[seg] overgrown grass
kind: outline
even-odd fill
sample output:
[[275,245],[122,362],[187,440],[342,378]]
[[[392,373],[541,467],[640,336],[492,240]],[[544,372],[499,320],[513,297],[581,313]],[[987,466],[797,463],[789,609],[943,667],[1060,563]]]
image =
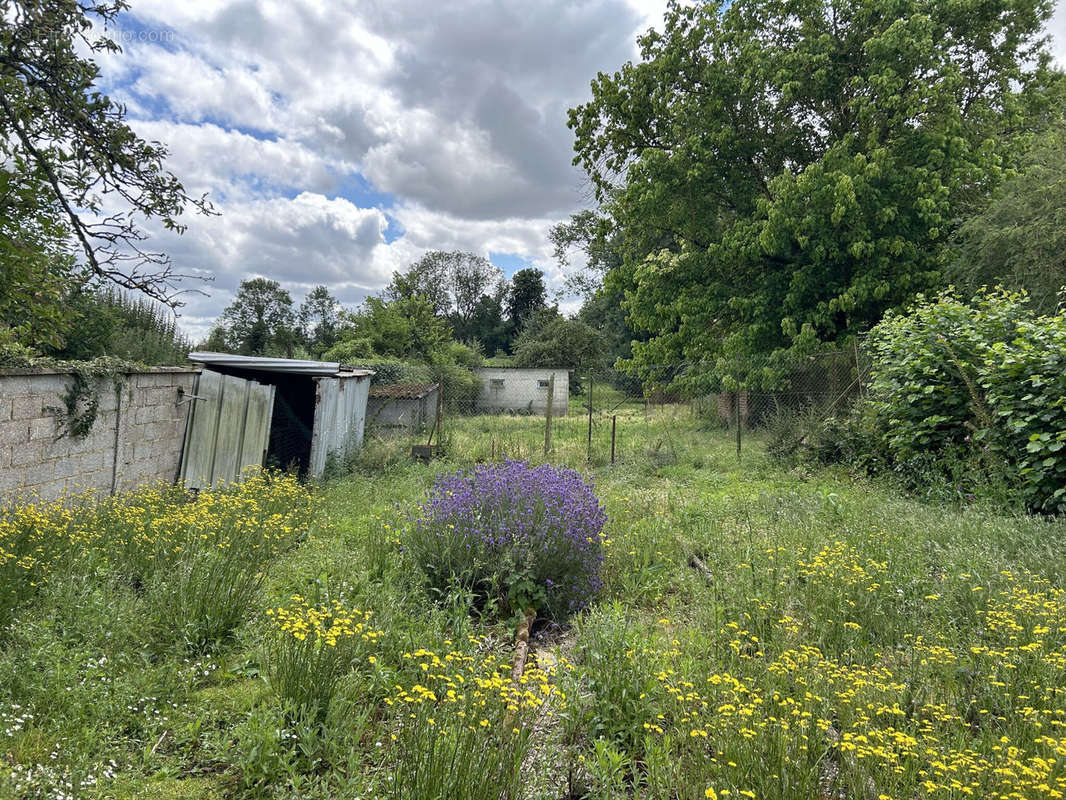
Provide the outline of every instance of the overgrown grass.
[[[846,472],[783,470],[750,441],[738,463],[732,439],[666,407],[660,429],[635,409],[630,430],[649,425],[612,468],[600,454],[588,471],[607,510],[603,588],[593,604],[569,625],[535,635],[526,684],[512,684],[513,623],[484,617],[464,589],[430,591],[405,545],[407,515],[448,463],[410,464],[404,457],[385,474],[360,473],[318,489],[313,521],[278,526],[293,498],[259,485],[249,526],[235,500],[212,496],[193,501],[173,492],[33,514],[63,536],[34,539],[48,579],[16,585],[9,564],[3,589],[12,591],[0,653],[0,796],[116,798],[352,797],[703,798],[1057,797],[1066,782],[1066,523],[1003,514],[987,505],[923,505]],[[209,505],[232,533],[256,530],[269,545],[248,554],[254,589],[228,634],[204,636],[158,613],[167,581],[189,581],[180,554],[193,538],[218,536],[211,514],[194,524],[166,523],[166,547],[149,546],[145,537],[165,520],[186,520],[197,503]],[[279,639],[277,608],[320,609],[320,631],[336,633],[337,648],[315,638],[306,649],[325,664],[321,683],[295,640]],[[501,417],[452,425],[454,452],[487,459],[492,432],[526,431],[530,421]],[[557,425],[554,461],[584,468],[587,422],[570,416]],[[528,432],[529,451],[502,454],[541,459]],[[68,532],[90,529],[95,532],[86,546]]]

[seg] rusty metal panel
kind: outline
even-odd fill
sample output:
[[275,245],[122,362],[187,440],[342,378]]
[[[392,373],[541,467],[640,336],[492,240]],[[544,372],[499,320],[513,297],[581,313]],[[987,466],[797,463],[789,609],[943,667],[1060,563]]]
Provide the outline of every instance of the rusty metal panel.
[[323,475],[328,457],[342,458],[361,446],[365,429],[367,401],[370,381],[366,375],[348,377],[316,379],[316,401],[309,472],[313,478]]

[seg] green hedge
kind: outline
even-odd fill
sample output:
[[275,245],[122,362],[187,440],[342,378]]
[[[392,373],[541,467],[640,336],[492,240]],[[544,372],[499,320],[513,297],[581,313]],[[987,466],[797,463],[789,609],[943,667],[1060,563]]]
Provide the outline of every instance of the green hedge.
[[959,458],[959,454],[972,454],[974,468],[999,468],[1033,512],[1060,512],[1066,509],[1066,314],[1036,316],[1029,308],[1025,293],[983,292],[968,303],[949,293],[921,302],[908,314],[890,314],[872,331],[869,342],[873,357],[870,406],[875,420],[876,442],[896,464],[927,457]]

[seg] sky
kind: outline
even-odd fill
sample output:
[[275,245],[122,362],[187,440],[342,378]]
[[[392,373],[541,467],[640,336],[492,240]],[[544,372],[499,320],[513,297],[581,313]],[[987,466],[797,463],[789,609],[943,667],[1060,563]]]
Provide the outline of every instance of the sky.
[[[176,271],[211,276],[210,283],[189,282],[205,294],[187,294],[179,323],[193,341],[204,337],[243,279],[260,276],[278,280],[298,304],[309,289],[323,283],[348,307],[383,289],[392,275],[431,250],[466,250],[488,257],[508,275],[527,265],[545,270],[550,288],[561,289],[562,277],[547,236],[549,227],[589,204],[588,185],[572,162],[572,134],[566,125],[567,109],[588,99],[590,82],[600,70],[612,72],[637,57],[636,36],[661,21],[666,0],[254,0],[135,0],[114,35],[124,52],[100,57],[103,90],[127,105],[130,125],[144,138],[164,142],[170,150],[168,166],[194,195],[207,192],[219,216],[187,215],[184,236],[154,231],[153,245],[172,256]],[[1050,29],[1057,61],[1066,67],[1066,0],[1059,0]]]

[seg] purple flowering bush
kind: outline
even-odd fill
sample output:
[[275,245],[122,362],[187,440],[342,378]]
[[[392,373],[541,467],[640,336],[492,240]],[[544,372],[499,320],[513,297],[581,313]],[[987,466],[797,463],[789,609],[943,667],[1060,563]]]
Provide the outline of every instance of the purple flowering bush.
[[427,576],[430,585],[441,590],[458,585],[472,591],[480,602],[497,605],[502,611],[520,611],[531,606],[540,614],[560,620],[584,608],[600,590],[603,553],[601,532],[607,517],[591,486],[574,470],[544,465],[534,467],[523,461],[507,461],[439,476],[413,522],[408,542],[411,552]]

